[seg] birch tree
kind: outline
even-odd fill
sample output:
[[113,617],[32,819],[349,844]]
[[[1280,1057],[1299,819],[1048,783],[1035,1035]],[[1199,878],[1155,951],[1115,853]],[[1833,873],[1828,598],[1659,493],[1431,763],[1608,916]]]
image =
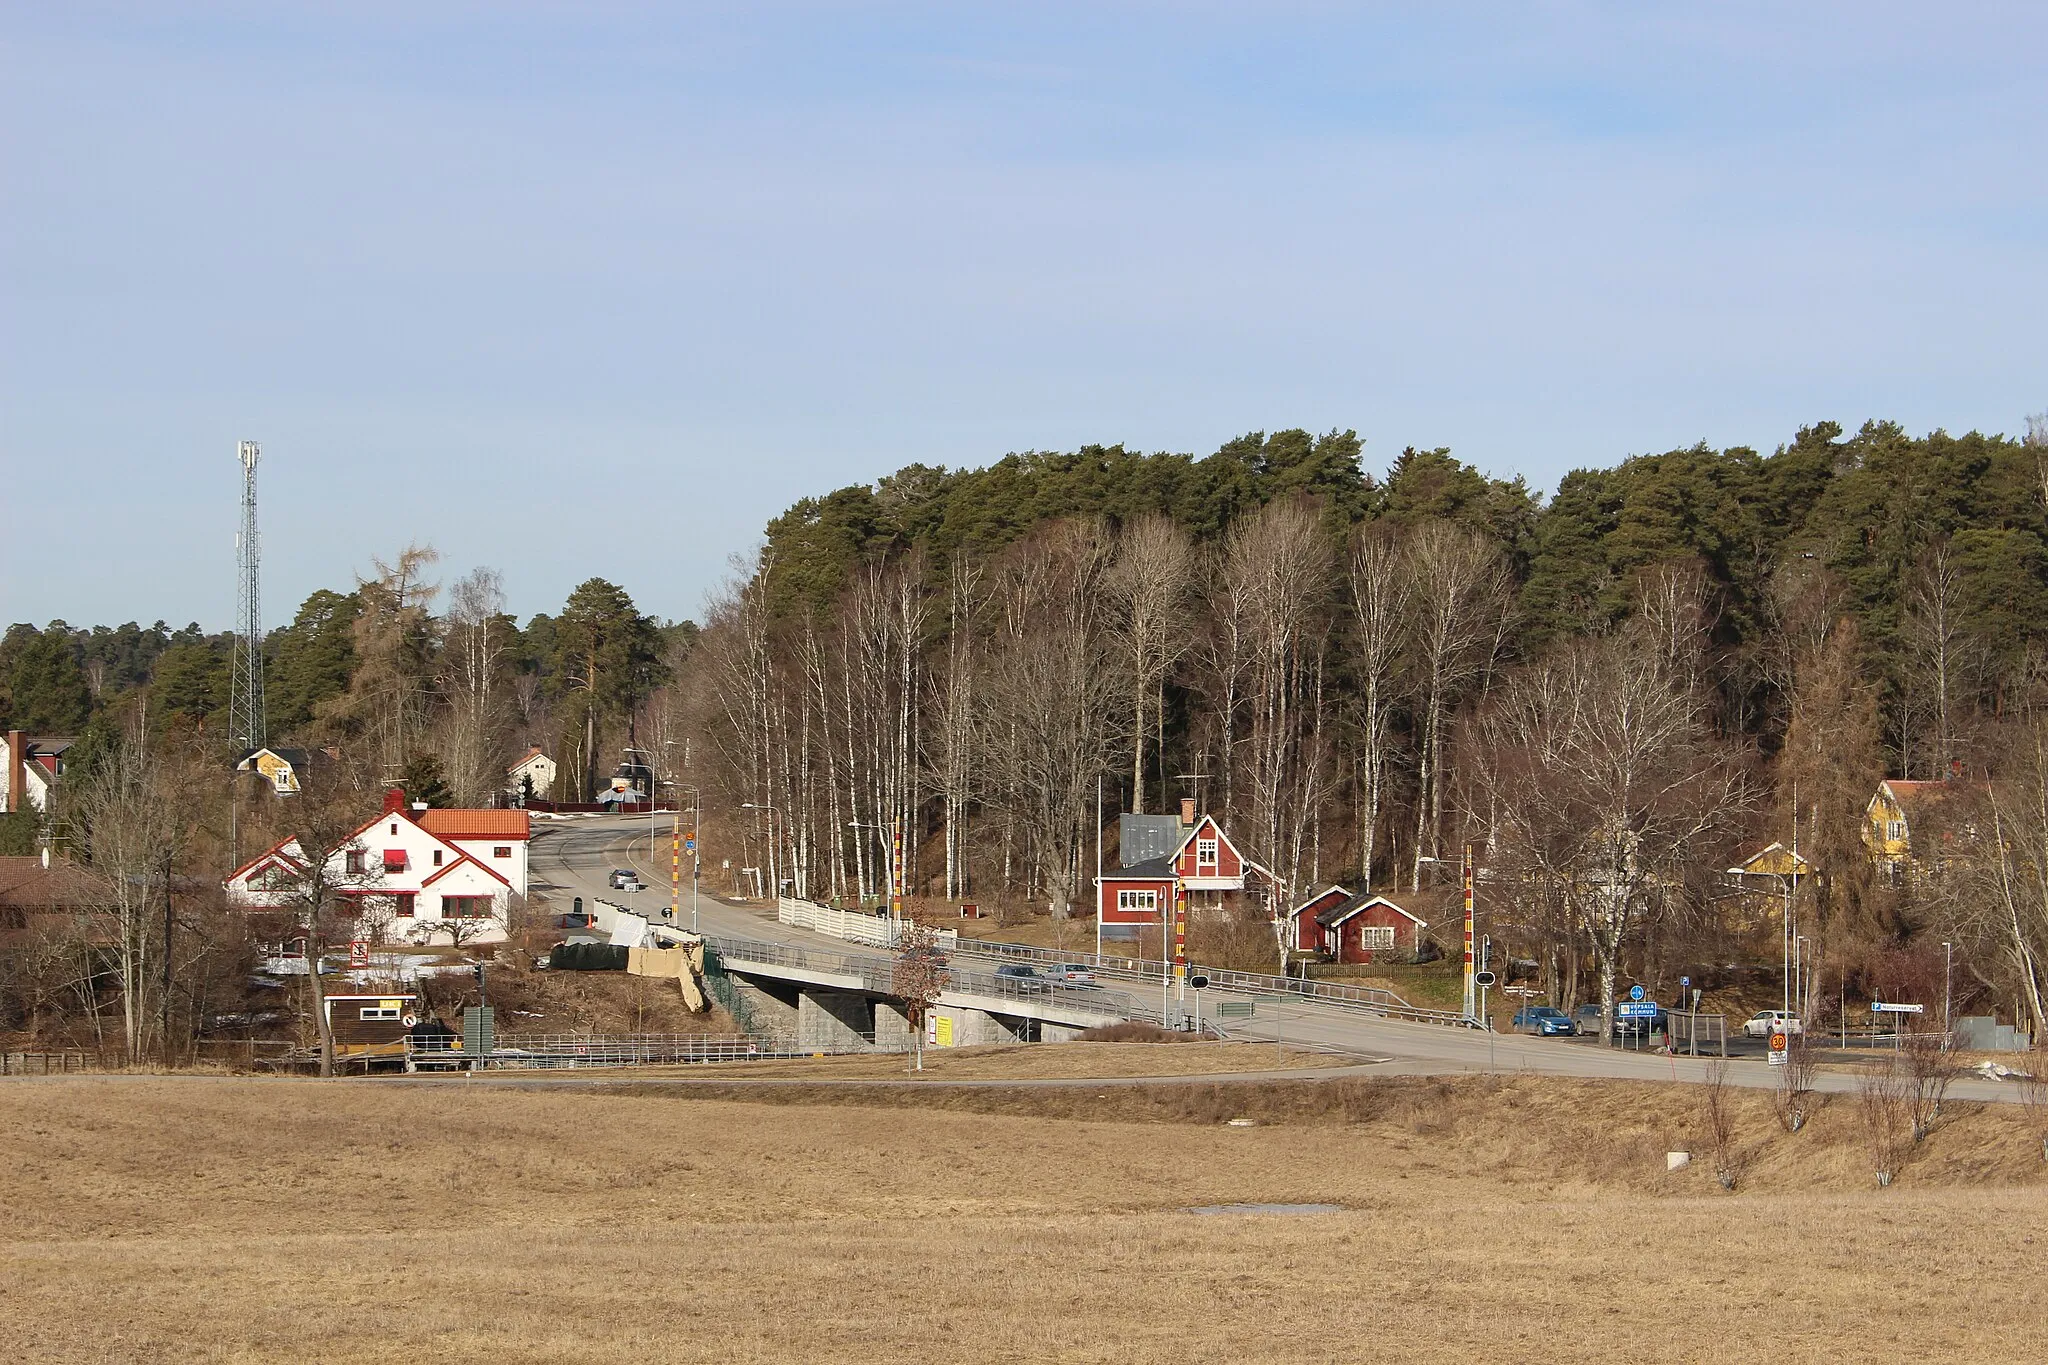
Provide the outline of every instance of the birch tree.
[[[1157,737],[1163,775],[1163,690],[1165,679],[1185,649],[1190,633],[1185,613],[1194,585],[1195,551],[1189,537],[1169,519],[1156,513],[1133,518],[1124,527],[1105,581],[1117,608],[1128,684],[1132,758],[1131,811],[1142,814],[1146,808],[1148,738]],[[1148,716],[1157,726],[1148,729]]]
[[1446,521],[1424,521],[1411,532],[1406,551],[1406,585],[1419,719],[1416,831],[1410,890],[1420,890],[1422,862],[1440,860],[1445,808],[1446,738],[1451,716],[1469,687],[1492,671],[1505,641],[1512,580],[1508,563],[1496,543]]
[[1398,671],[1406,634],[1401,548],[1395,532],[1384,522],[1362,526],[1353,537],[1348,567],[1350,595],[1356,628],[1352,665],[1359,735],[1357,811],[1362,889],[1372,889],[1381,819],[1386,802],[1393,744],[1392,721],[1397,702]]
[[156,986],[158,958],[169,935],[169,883],[172,861],[184,829],[178,813],[178,794],[172,790],[148,732],[144,709],[138,708],[135,721],[97,768],[85,777],[67,812],[74,841],[98,876],[115,936],[114,953],[120,989],[124,1045],[131,1059],[140,1058],[157,1039],[151,1026],[156,1014],[149,1001]]
[[1704,700],[1673,666],[1659,642],[1639,627],[1609,637],[1566,643],[1504,683],[1482,715],[1483,779],[1491,785],[1496,822],[1490,842],[1502,872],[1561,898],[1590,945],[1599,982],[1603,1040],[1612,1036],[1616,986],[1625,947],[1639,930],[1676,906],[1691,867],[1711,858],[1719,841],[1734,834],[1747,797],[1741,766],[1707,726]]

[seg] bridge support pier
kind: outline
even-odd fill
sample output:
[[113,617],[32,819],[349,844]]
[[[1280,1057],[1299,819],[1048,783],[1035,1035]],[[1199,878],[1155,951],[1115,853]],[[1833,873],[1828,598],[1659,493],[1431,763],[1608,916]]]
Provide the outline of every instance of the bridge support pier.
[[766,984],[734,976],[733,983],[752,1018],[755,1028],[762,1034],[794,1041],[799,1033],[799,992],[793,987],[784,987],[780,983]]
[[892,1000],[880,999],[874,1001],[874,1044],[878,1051],[907,1051],[911,1041],[911,1031],[907,1011],[902,1005]]
[[1084,1031],[1083,1026],[1041,1021],[1039,1025],[1039,1041],[1051,1043],[1073,1041]]
[[870,1047],[875,1017],[868,997],[860,993],[806,988],[800,991],[797,1005],[796,1034],[799,1050],[830,1051],[865,1050]]

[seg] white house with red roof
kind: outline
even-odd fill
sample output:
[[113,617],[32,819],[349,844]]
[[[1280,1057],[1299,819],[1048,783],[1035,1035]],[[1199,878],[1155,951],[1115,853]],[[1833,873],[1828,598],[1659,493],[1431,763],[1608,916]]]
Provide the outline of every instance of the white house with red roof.
[[[439,939],[467,943],[500,941],[507,936],[511,898],[527,894],[530,817],[524,810],[434,809],[406,804],[402,791],[392,790],[381,813],[360,827],[325,856],[325,879],[338,895],[356,902],[359,933],[388,940],[430,943]],[[235,871],[225,884],[231,902],[252,909],[287,908],[311,865],[296,837],[281,842]]]

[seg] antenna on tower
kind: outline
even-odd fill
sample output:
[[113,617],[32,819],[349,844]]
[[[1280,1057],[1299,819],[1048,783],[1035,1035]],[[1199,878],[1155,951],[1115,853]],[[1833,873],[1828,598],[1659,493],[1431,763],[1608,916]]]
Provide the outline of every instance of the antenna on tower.
[[242,469],[241,524],[237,539],[238,567],[238,603],[233,653],[229,719],[230,739],[249,751],[266,745],[260,610],[260,543],[257,518],[257,467],[261,453],[255,441],[241,441],[237,450]]

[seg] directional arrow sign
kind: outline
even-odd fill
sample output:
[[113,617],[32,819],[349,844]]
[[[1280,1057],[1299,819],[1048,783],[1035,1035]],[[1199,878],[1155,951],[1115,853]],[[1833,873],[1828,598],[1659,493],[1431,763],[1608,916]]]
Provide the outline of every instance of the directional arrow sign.
[[1870,1008],[1875,1013],[1922,1014],[1925,1009],[1925,1005],[1898,1003],[1873,1002]]

